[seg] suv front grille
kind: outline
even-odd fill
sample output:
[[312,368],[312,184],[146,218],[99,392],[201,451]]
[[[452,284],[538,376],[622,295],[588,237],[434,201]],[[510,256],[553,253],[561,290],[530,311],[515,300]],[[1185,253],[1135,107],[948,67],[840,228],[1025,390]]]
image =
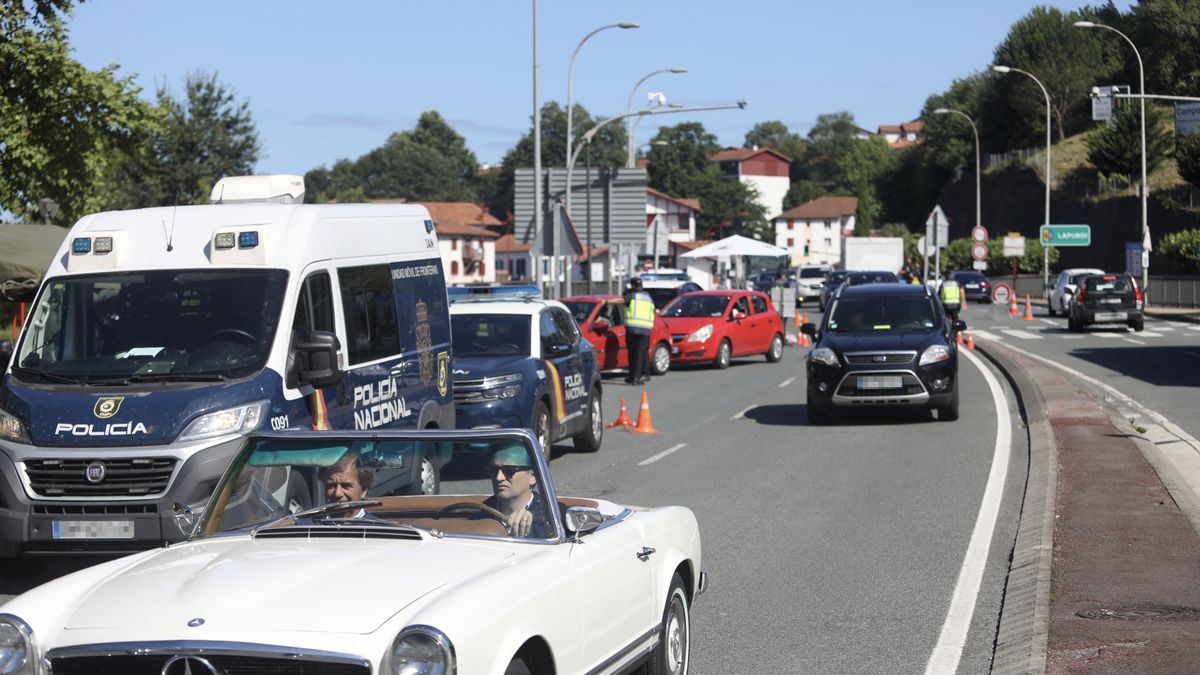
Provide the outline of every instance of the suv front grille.
[[[916,352],[881,352],[879,353],[849,353],[845,354],[846,359],[849,364],[869,365],[896,364],[902,364],[909,363],[916,357]],[[881,356],[884,360],[875,360]]]
[[[92,459],[38,459],[25,461],[25,469],[32,491],[39,496],[50,497],[146,497],[160,495],[165,492],[175,467],[177,460],[169,457],[150,458]],[[89,475],[94,477],[101,474],[93,466],[102,466],[102,476],[99,480],[89,479]]]

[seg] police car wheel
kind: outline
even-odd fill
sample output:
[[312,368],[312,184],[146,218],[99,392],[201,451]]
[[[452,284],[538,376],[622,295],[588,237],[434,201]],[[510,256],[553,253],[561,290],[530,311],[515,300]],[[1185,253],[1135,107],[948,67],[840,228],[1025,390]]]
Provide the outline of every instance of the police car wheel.
[[543,453],[549,458],[552,446],[551,435],[551,426],[549,412],[544,402],[539,401],[535,404],[531,421],[532,430],[542,446]]
[[669,371],[670,365],[670,347],[664,342],[660,342],[654,349],[651,361],[652,374],[657,375],[662,375]]
[[412,493],[422,495],[435,495],[439,494],[440,488],[440,480],[436,463],[429,457],[422,457],[418,478],[417,482],[413,485],[414,491]]
[[295,514],[312,507],[311,497],[308,493],[308,485],[298,470],[291,471],[288,479],[287,488],[286,507],[289,513]]
[[772,339],[769,349],[766,354],[766,360],[771,363],[779,362],[782,358],[783,350],[783,342],[782,337],[777,333]]
[[602,440],[604,424],[603,420],[601,396],[600,391],[593,387],[588,405],[589,417],[586,428],[573,439],[575,449],[581,452],[591,453],[599,450]]
[[717,355],[714,364],[717,369],[725,369],[729,367],[731,359],[731,343],[727,340],[722,340],[717,349]]

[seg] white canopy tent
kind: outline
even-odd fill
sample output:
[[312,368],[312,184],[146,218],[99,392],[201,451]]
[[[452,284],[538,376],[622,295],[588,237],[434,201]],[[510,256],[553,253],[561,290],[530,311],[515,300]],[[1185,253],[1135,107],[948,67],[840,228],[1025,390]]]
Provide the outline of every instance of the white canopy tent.
[[727,283],[731,282],[739,288],[746,285],[746,257],[764,257],[775,258],[786,257],[790,255],[788,250],[754,239],[738,235],[732,235],[725,238],[679,255],[680,258],[703,258],[716,259],[719,267],[729,271],[732,262],[732,274],[723,273],[718,269],[718,275]]

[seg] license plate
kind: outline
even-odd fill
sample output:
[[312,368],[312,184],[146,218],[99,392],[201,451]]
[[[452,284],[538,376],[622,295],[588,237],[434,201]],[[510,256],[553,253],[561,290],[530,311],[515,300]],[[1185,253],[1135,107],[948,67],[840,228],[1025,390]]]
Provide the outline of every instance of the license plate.
[[1095,315],[1095,321],[1099,322],[1110,321],[1123,321],[1127,320],[1127,312],[1097,312]]
[[975,290],[979,288],[979,284],[966,284],[965,288],[973,290]]
[[1103,298],[1098,302],[1105,304],[1119,304],[1123,301],[1119,298]]
[[902,377],[898,376],[859,376],[857,379],[857,388],[866,390],[887,389],[898,389],[902,387]]
[[134,539],[134,521],[125,520],[113,521],[86,520],[82,521],[64,521],[54,520],[52,524],[52,536],[54,540],[65,539]]

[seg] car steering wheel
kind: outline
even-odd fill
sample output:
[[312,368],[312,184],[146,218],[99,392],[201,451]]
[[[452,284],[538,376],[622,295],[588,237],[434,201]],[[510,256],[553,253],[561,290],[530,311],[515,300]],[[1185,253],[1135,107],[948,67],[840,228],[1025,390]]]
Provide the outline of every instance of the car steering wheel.
[[225,328],[212,332],[208,337],[209,342],[216,341],[217,336],[228,335],[248,342],[253,346],[257,346],[257,339],[249,333],[243,330],[231,328]]
[[458,502],[446,506],[439,510],[435,517],[437,520],[452,513],[459,511],[473,511],[481,513],[495,519],[508,528],[506,516],[496,509],[485,504],[476,502]]

